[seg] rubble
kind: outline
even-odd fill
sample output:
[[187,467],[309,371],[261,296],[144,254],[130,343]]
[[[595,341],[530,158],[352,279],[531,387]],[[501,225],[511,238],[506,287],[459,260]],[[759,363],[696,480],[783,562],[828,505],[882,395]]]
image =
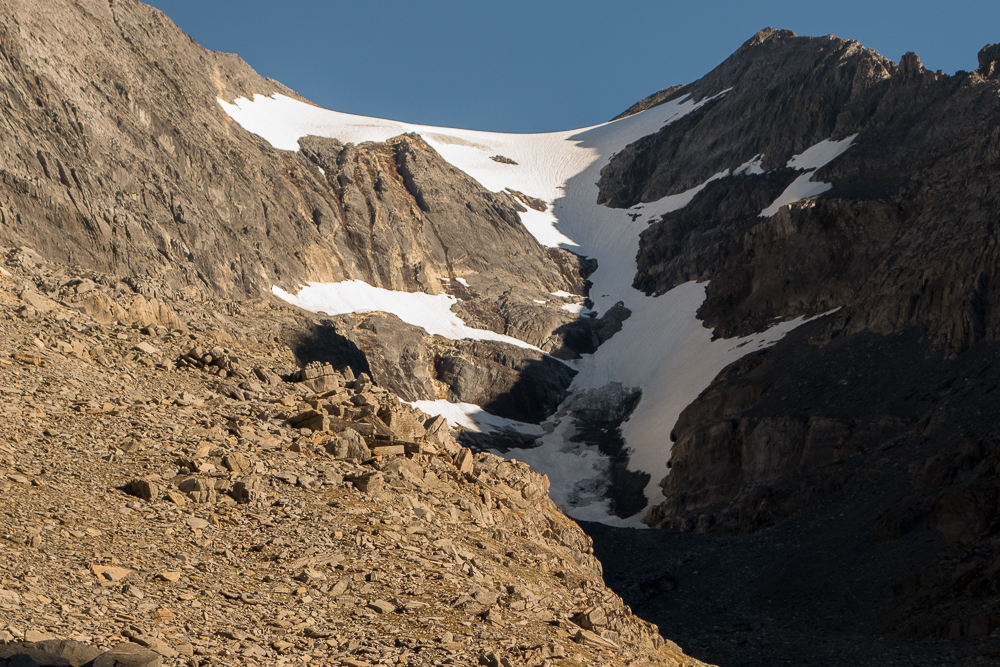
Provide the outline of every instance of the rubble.
[[[44,665],[94,659],[93,665],[463,664],[556,665],[564,656],[583,664],[696,665],[606,589],[588,537],[547,498],[548,479],[520,463],[461,447],[445,420],[415,410],[362,374],[320,363],[298,368],[287,347],[274,341],[304,316],[278,303],[235,304],[164,299],[160,304],[182,320],[183,329],[101,321],[60,302],[61,284],[88,295],[111,278],[38,262],[7,262],[0,287],[0,666],[23,654]],[[218,311],[227,312],[227,328],[219,328]],[[268,324],[259,323],[258,308],[269,312]],[[56,305],[40,313],[41,298]]]

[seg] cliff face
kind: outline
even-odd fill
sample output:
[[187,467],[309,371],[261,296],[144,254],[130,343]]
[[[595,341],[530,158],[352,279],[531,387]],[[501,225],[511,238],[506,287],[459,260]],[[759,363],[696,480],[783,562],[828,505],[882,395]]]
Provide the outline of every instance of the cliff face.
[[[0,243],[31,247],[47,258],[138,279],[155,277],[164,295],[190,284],[221,297],[256,296],[276,285],[292,291],[305,281],[332,282],[355,279],[396,291],[450,292],[463,300],[462,315],[468,324],[507,334],[564,357],[575,356],[580,327],[558,303],[541,304],[539,297],[557,290],[583,295],[586,264],[571,252],[541,247],[518,220],[523,204],[510,193],[493,193],[450,165],[418,136],[402,136],[383,144],[344,145],[332,140],[307,137],[298,152],[280,152],[230,119],[215,100],[279,92],[298,97],[278,83],[259,76],[236,56],[206,51],[156,10],[133,0],[35,3],[11,0],[1,3],[6,19],[0,27],[0,85],[6,130],[0,138]],[[514,377],[491,387],[451,394],[493,404],[520,378],[519,362],[501,363],[497,373]],[[396,381],[395,373],[376,377],[412,400],[448,396],[447,386]],[[568,381],[565,368],[553,380],[542,410],[507,409],[507,415],[536,422],[553,409]],[[432,377],[441,358],[423,353],[417,375]],[[423,334],[396,321],[393,336]],[[368,354],[399,356],[383,344],[367,348]],[[484,355],[496,355],[508,345],[496,344]],[[471,286],[453,279],[475,273]],[[532,353],[532,361],[545,366],[543,353]]]
[[[997,626],[972,600],[996,600],[985,574],[994,555],[997,448],[1000,431],[990,408],[997,381],[995,360],[1000,349],[998,223],[1000,207],[1000,90],[996,45],[981,50],[979,70],[946,76],[924,70],[915,54],[907,54],[898,66],[853,43],[768,30],[759,34],[711,74],[674,95],[730,89],[698,112],[620,152],[602,172],[602,200],[612,206],[633,207],[701,185],[714,174],[730,171],[705,185],[685,208],[653,220],[642,236],[634,287],[656,296],[688,280],[710,281],[699,316],[720,337],[759,332],[778,319],[821,315],[769,349],[751,354],[726,369],[681,415],[674,430],[669,474],[661,482],[667,500],[650,510],[646,520],[653,526],[699,532],[747,533],[771,526],[828,498],[892,497],[887,507],[864,515],[851,508],[857,527],[879,545],[927,534],[970,556],[961,577],[947,557],[933,565],[900,569],[894,590],[899,608],[883,626],[919,635],[979,636]],[[833,186],[818,196],[768,210],[805,173],[790,160],[824,139],[853,142],[837,159],[812,171],[811,180]],[[939,605],[947,599],[955,604],[946,613]]]
[[[726,371],[678,420],[670,474],[663,481],[668,500],[651,515],[653,523],[754,528],[785,513],[771,503],[755,517],[746,507],[794,478],[810,479],[794,506],[824,492],[815,472],[902,437],[957,437],[954,431],[916,425],[941,422],[952,412],[926,395],[964,364],[981,367],[994,355],[1000,329],[997,216],[1000,205],[1000,130],[996,128],[1000,99],[989,47],[980,54],[981,69],[951,77],[927,72],[912,53],[898,67],[854,43],[830,38],[802,38],[786,32],[763,31],[703,80],[674,94],[723,89],[730,91],[673,127],[639,141],[617,155],[602,173],[602,197],[611,205],[626,207],[685,190],[728,168],[731,175],[709,182],[685,208],[656,220],[642,235],[635,286],[654,296],[688,280],[711,281],[698,315],[723,338],[761,330],[777,319],[836,312],[808,325],[772,350],[752,355]],[[801,175],[791,158],[825,139],[854,142],[836,160],[813,171],[811,181],[833,184],[822,196],[766,211]],[[993,433],[989,420],[963,429],[976,441]],[[757,155],[759,168],[733,173]],[[732,502],[720,517],[706,508]]]
[[441,291],[440,279],[491,266],[493,278],[535,289],[580,291],[583,283],[573,255],[542,249],[519,223],[517,211],[525,208],[509,194],[493,194],[450,166],[418,138],[404,138],[385,146],[346,147],[322,140],[306,140],[300,153],[279,152],[231,121],[215,100],[278,92],[302,99],[276,82],[262,78],[236,56],[205,51],[156,10],[133,0],[38,3],[4,0],[5,22],[0,28],[0,72],[6,129],[0,145],[3,162],[0,213],[0,241],[31,246],[47,256],[125,275],[158,275],[176,287],[192,283],[219,295],[255,294],[276,285],[292,289],[305,280],[330,281],[358,278],[388,289]]

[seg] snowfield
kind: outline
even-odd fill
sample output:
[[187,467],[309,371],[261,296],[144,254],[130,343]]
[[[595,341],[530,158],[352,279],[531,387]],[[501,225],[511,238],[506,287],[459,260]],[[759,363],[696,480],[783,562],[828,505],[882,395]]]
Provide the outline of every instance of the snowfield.
[[[717,174],[693,189],[625,210],[597,206],[599,171],[623,147],[672,123],[710,101],[681,98],[618,121],[578,130],[543,134],[506,134],[425,126],[332,112],[280,95],[269,97],[218,102],[237,123],[283,150],[298,150],[298,139],[312,134],[346,142],[384,141],[405,132],[416,132],[448,161],[494,192],[510,188],[547,202],[550,210],[522,213],[522,223],[542,245],[563,247],[598,260],[591,295],[598,316],[620,301],[632,312],[621,332],[579,362],[567,405],[577,396],[641,389],[643,397],[622,430],[630,453],[629,468],[650,474],[645,496],[652,504],[664,499],[657,483],[666,475],[671,446],[669,435],[679,415],[723,368],[747,353],[775,343],[802,321],[783,322],[762,333],[742,339],[716,341],[695,314],[705,298],[705,284],[686,283],[659,297],[648,297],[632,288],[641,231],[658,217],[686,206],[708,182],[741,173],[763,173],[760,156]],[[509,453],[550,476],[553,499],[572,517],[618,525],[641,526],[643,511],[624,519],[611,515],[606,497],[608,460],[594,448],[569,441],[577,426],[563,409],[534,432],[531,425],[508,424],[476,407],[427,401],[414,404],[429,413],[445,415],[453,424],[483,430],[507,428],[534,435],[544,432],[538,448]],[[529,347],[525,343],[465,326],[450,310],[454,297],[393,293],[354,281],[331,285],[308,284],[296,296],[274,290],[281,297],[312,312],[342,313],[381,310],[395,313],[405,321],[449,337],[487,337]],[[782,206],[825,191],[830,185],[810,181],[815,171],[849,149],[854,136],[838,142],[823,141],[791,159],[788,166],[805,172],[760,215],[772,215]],[[501,154],[518,164],[499,163],[490,158]]]
[[[299,291],[297,295],[292,295],[277,287],[271,289],[275,295],[292,304],[311,312],[335,315],[355,313],[384,312],[394,314],[406,323],[423,328],[431,335],[437,335],[454,340],[466,339],[498,341],[525,348],[541,351],[536,347],[517,339],[487,330],[469,327],[450,310],[457,300],[454,296],[443,293],[435,295],[417,292],[411,293],[388,290],[372,286],[359,280],[336,283],[310,283]],[[467,285],[460,277],[457,282]]]

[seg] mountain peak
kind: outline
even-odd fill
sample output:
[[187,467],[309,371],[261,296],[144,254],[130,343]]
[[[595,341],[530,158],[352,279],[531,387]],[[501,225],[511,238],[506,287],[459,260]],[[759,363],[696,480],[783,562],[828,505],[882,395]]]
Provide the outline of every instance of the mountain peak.
[[760,45],[768,42],[797,37],[798,36],[794,31],[783,29],[778,29],[771,27],[766,27],[758,32],[741,47],[741,50],[747,48]]

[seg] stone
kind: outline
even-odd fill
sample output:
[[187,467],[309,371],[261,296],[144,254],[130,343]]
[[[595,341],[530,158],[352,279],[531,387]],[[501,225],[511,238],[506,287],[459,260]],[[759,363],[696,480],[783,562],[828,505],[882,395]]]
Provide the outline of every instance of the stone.
[[66,660],[72,667],[79,667],[89,663],[98,657],[102,653],[99,649],[81,642],[70,640],[53,639],[37,642],[36,647],[50,654]]
[[583,629],[593,631],[607,624],[607,616],[602,607],[598,606],[593,606],[574,615],[573,622],[582,627]]
[[401,444],[379,444],[375,445],[371,445],[369,449],[372,456],[398,456],[406,453],[405,446]]
[[120,566],[101,564],[92,564],[89,569],[99,580],[115,582],[125,579],[135,572],[132,569]]
[[94,659],[92,667],[162,667],[162,656],[138,644],[130,642],[123,642]]
[[509,659],[494,652],[479,655],[478,664],[485,667],[513,667],[513,665]]
[[14,360],[22,364],[32,366],[42,366],[44,362],[43,358],[37,354],[20,352],[13,355]]
[[165,493],[165,499],[177,505],[181,506],[185,505],[188,501],[187,496],[174,490],[170,490]]
[[136,643],[151,650],[160,655],[167,658],[173,658],[178,656],[180,653],[164,641],[158,638],[146,635],[137,634],[130,637]]
[[233,498],[239,503],[243,504],[260,503],[265,502],[267,498],[267,488],[259,477],[255,475],[251,475],[233,484],[232,493]]
[[377,613],[384,614],[394,612],[397,606],[387,601],[381,600],[374,600],[367,605],[369,609],[376,611]]
[[289,419],[289,424],[299,429],[309,429],[312,431],[330,431],[330,418],[327,413],[314,410],[310,410],[298,414]]
[[454,464],[461,474],[465,475],[473,473],[474,461],[474,456],[471,450],[464,448],[454,456]]
[[351,459],[359,460],[363,461],[371,458],[372,454],[364,438],[354,428],[346,428],[338,433],[335,437],[326,443],[325,447],[328,453],[338,459],[346,460]]
[[0,588],[0,608],[9,609],[17,609],[21,602],[19,594],[16,592]]
[[320,571],[312,568],[306,568],[293,578],[296,580],[306,584],[313,584],[317,582],[325,581],[328,577]]
[[174,583],[178,582],[182,577],[182,573],[174,571],[164,571],[157,573],[156,578],[163,581]]
[[273,477],[291,486],[297,485],[299,477],[295,473],[285,472],[273,472]]
[[253,467],[253,463],[248,457],[243,454],[235,451],[224,456],[221,462],[224,467],[231,472],[239,474],[247,472]]
[[206,528],[211,524],[206,520],[199,517],[191,516],[184,517],[184,523],[193,530],[202,530]]
[[163,491],[160,486],[146,479],[134,479],[129,484],[129,489],[131,494],[144,500],[151,501],[158,500]]
[[616,643],[588,630],[580,629],[573,637],[574,641],[581,644],[588,644],[612,650],[616,650],[620,648]]
[[266,384],[271,387],[276,387],[281,385],[283,381],[280,376],[267,369],[259,367],[255,367],[252,372],[261,382]]
[[135,586],[127,585],[122,588],[122,594],[139,599],[143,599],[145,596],[142,590]]
[[192,502],[199,503],[210,503],[215,502],[217,495],[213,484],[208,480],[204,478],[192,476],[184,479],[178,484],[178,488],[185,493]]
[[408,482],[419,488],[425,486],[424,479],[424,469],[417,463],[410,459],[404,457],[400,457],[392,460],[383,467],[383,474],[398,476]]
[[137,344],[134,349],[148,355],[155,356],[159,356],[163,353],[160,349],[144,341]]
[[152,612],[150,616],[154,621],[161,622],[168,622],[176,618],[176,614],[168,608],[162,607]]
[[336,583],[331,589],[329,593],[331,597],[338,597],[346,593],[350,587],[352,579],[351,577],[345,577]]
[[362,492],[370,496],[377,496],[381,494],[384,488],[384,474],[378,470],[373,472],[366,473],[357,477],[353,480],[353,485]]

